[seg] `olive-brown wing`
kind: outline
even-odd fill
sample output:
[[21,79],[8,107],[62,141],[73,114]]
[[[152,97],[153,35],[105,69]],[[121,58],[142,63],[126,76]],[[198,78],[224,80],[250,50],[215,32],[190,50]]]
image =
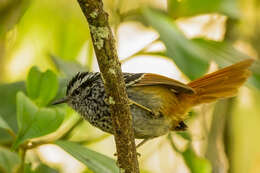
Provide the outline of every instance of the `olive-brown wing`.
[[176,92],[174,93],[179,93],[183,92],[186,93],[190,93],[190,94],[194,93],[194,90],[190,87],[189,86],[178,81],[161,75],[149,73],[145,73],[132,85],[135,86],[156,86],[161,85],[171,89],[171,91]]

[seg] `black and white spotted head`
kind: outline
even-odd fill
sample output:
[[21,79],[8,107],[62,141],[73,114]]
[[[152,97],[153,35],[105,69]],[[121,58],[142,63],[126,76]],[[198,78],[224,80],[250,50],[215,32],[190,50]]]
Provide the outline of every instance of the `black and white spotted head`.
[[66,96],[74,96],[79,94],[79,93],[82,89],[86,89],[87,87],[91,86],[92,82],[99,78],[99,73],[97,72],[79,72],[72,78],[67,87]]
[[92,83],[99,78],[100,78],[100,73],[96,72],[79,72],[72,78],[67,86],[66,95],[63,99],[56,101],[53,104],[67,103],[74,100],[75,101],[80,99],[89,93],[91,89]]

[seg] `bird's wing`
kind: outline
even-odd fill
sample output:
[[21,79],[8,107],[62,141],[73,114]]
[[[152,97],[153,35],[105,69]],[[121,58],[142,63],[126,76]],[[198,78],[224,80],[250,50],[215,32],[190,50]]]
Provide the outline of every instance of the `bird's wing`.
[[173,92],[178,93],[182,92],[187,93],[194,93],[194,90],[190,87],[189,86],[178,81],[167,77],[155,74],[149,73],[124,73],[125,83],[126,81],[126,86],[157,86],[159,85],[164,86],[170,88]]

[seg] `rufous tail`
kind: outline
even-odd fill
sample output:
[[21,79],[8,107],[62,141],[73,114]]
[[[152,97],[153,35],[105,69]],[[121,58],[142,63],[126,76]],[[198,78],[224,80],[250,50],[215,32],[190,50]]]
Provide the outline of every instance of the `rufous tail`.
[[204,76],[189,83],[188,86],[192,87],[195,91],[195,96],[193,95],[192,99],[193,105],[197,105],[203,103],[209,103],[221,98],[225,98],[234,96],[237,94],[238,90],[251,74],[250,70],[248,69],[254,61],[253,59],[248,59],[246,60],[245,60],[235,64],[219,70],[210,74]]

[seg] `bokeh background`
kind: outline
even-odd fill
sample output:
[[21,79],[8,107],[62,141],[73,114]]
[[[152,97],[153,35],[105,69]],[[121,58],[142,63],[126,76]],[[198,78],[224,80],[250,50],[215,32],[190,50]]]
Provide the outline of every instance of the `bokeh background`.
[[[260,34],[259,30],[260,20],[260,1],[255,0],[123,0],[104,0],[104,6],[110,17],[110,21],[117,43],[118,53],[124,72],[150,72],[164,75],[181,81],[187,82],[200,76],[249,57],[257,60],[260,54]],[[6,122],[15,134],[18,130],[16,112],[16,92],[25,90],[24,82],[31,67],[36,66],[42,71],[49,69],[53,70],[61,80],[59,98],[64,93],[66,82],[78,71],[98,71],[98,67],[95,57],[87,23],[76,0],[43,0],[39,1],[21,0],[0,0],[0,120]],[[258,60],[252,68],[253,74],[248,83],[241,88],[237,97],[197,107],[191,112],[189,117],[186,121],[189,127],[188,132],[180,133],[175,133],[157,138],[148,142],[137,151],[142,155],[139,159],[141,172],[146,173],[198,172],[235,173],[260,173],[260,91],[260,64]],[[113,137],[91,126],[80,118],[78,114],[70,110],[59,129],[46,137],[41,137],[41,140],[50,139],[49,143],[59,139],[76,142],[83,146],[115,159],[115,146]],[[27,151],[25,162],[30,164],[31,170],[39,169],[43,172],[58,172],[69,173],[92,172],[85,165],[54,144],[45,144]],[[0,128],[0,172],[13,172],[20,163],[18,154],[10,149],[12,145],[12,136],[5,130]]]

